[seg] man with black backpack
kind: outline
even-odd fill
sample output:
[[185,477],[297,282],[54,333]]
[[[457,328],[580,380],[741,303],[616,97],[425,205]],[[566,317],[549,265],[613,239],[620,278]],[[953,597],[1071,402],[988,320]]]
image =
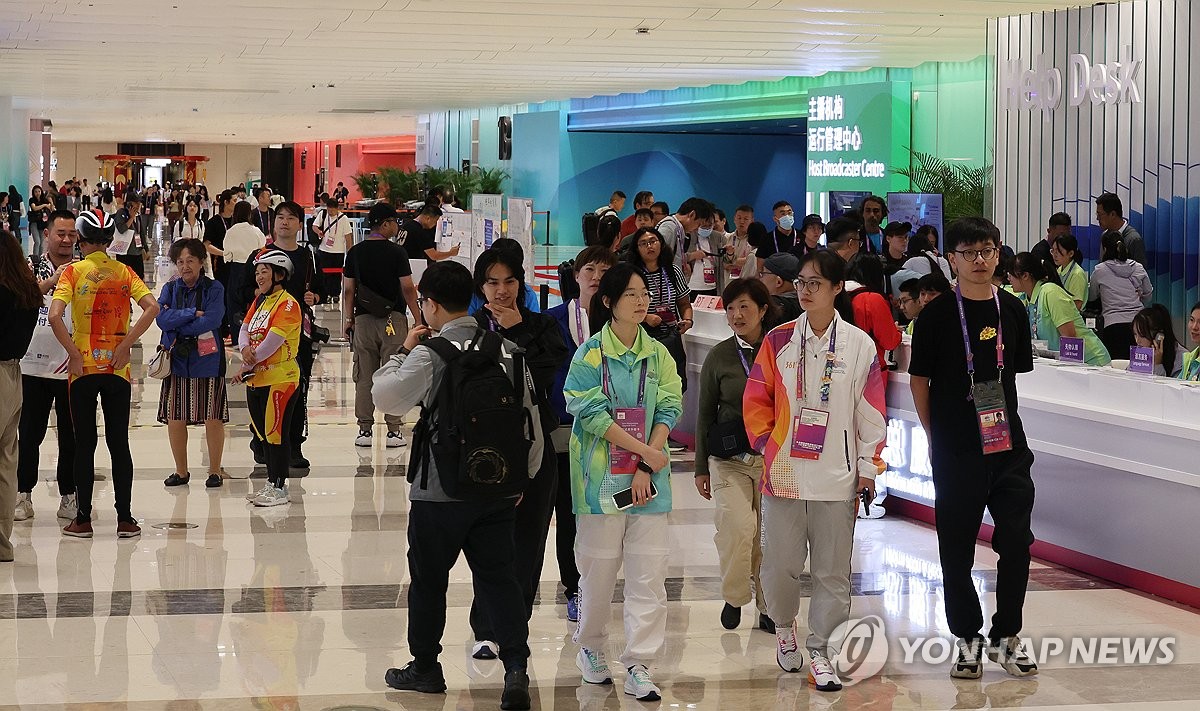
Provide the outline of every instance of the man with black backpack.
[[[462,552],[472,572],[476,597],[492,624],[506,674],[501,709],[528,709],[528,626],[524,598],[514,570],[514,527],[516,503],[541,463],[543,444],[535,398],[521,351],[511,342],[481,327],[467,312],[474,286],[471,272],[455,261],[431,264],[420,280],[417,302],[426,325],[411,328],[402,348],[375,374],[372,392],[376,405],[386,413],[403,414],[420,404],[422,417],[414,431],[408,471],[411,504],[408,525],[409,565],[412,579],[408,595],[408,644],[414,659],[403,668],[387,670],[384,681],[393,689],[442,694],[447,689],[438,658],[446,620],[446,596],[449,572]],[[439,336],[424,340],[432,328]]]

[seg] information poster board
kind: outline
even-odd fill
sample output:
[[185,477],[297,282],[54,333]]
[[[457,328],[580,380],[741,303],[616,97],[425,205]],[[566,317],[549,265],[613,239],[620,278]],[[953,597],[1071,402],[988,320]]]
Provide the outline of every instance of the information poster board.
[[439,220],[437,228],[437,247],[439,251],[449,251],[455,246],[459,246],[459,254],[453,260],[465,265],[469,269],[473,268],[475,257],[473,250],[473,215],[469,213],[452,213],[446,212]]
[[507,236],[519,242],[524,250],[526,277],[527,283],[532,283],[534,272],[533,209],[533,199],[515,197],[508,200],[508,215],[507,219],[508,231]]
[[494,239],[501,237],[502,206],[503,195],[476,194],[471,197],[471,207],[474,256],[477,257],[484,250],[490,247]]
[[921,226],[930,225],[937,229],[939,237],[939,249],[941,249],[940,237],[943,233],[944,219],[943,214],[943,194],[897,192],[889,192],[886,197],[888,206],[888,222],[908,222],[913,225],[914,231]]

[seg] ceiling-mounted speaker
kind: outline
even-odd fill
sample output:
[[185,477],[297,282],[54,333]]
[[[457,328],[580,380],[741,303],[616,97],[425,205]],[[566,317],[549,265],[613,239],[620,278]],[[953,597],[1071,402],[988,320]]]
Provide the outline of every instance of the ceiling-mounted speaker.
[[498,122],[498,130],[499,160],[512,160],[512,120],[511,116],[500,116]]

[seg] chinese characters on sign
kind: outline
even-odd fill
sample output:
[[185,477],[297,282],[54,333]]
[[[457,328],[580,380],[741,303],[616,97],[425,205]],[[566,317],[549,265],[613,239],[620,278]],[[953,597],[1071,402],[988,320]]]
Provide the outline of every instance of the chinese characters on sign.
[[863,143],[862,131],[858,125],[812,126],[817,122],[841,122],[845,120],[845,99],[841,94],[829,96],[810,96],[809,104],[808,152],[830,152],[861,151]]

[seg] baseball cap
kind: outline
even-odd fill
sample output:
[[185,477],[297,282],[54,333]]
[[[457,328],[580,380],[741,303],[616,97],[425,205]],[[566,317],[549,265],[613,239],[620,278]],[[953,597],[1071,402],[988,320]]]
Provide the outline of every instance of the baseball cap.
[[781,252],[768,257],[764,262],[764,270],[777,276],[787,282],[791,282],[798,278],[799,270],[799,259],[793,254],[785,252]]
[[398,219],[398,213],[389,203],[381,202],[372,206],[368,212],[367,223],[368,227],[376,227],[390,219]]

